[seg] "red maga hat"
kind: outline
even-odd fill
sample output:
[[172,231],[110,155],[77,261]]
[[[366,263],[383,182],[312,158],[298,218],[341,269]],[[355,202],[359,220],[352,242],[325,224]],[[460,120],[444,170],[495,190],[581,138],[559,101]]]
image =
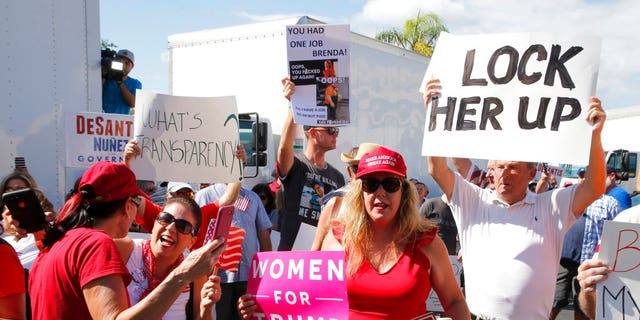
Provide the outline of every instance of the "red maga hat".
[[83,191],[87,191],[89,196],[84,199],[91,203],[102,202],[109,202],[122,200],[131,196],[142,196],[148,199],[148,195],[137,186],[135,174],[124,163],[114,163],[107,161],[101,161],[96,163],[85,172],[82,177],[79,184],[78,190]]
[[379,147],[371,152],[363,155],[358,164],[358,171],[355,178],[359,178],[365,175],[377,172],[386,172],[398,175],[406,178],[406,166],[402,156],[395,151],[383,147]]

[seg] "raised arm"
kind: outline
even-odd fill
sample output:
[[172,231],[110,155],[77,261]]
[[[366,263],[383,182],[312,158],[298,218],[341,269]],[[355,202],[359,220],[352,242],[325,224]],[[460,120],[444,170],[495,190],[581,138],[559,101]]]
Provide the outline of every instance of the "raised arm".
[[[293,116],[291,108],[289,108],[283,127],[280,143],[277,155],[278,170],[279,176],[286,176],[293,165],[294,161],[294,153],[293,146],[295,138],[296,129],[296,125],[293,121]],[[282,80],[284,94],[286,98],[290,100],[291,95],[295,92],[295,84],[287,78]]]
[[223,239],[217,239],[192,252],[187,258],[163,280],[161,284],[136,305],[129,307],[126,290],[121,276],[116,274],[98,278],[90,282],[83,287],[83,293],[91,316],[95,319],[140,319],[161,318],[166,312],[176,298],[188,284],[198,278],[207,274],[211,269],[224,249]]
[[456,170],[460,175],[466,179],[472,166],[472,161],[467,158],[457,158],[453,157],[455,158],[451,158],[451,160]]
[[590,103],[586,120],[593,123],[590,150],[589,165],[585,175],[585,180],[576,187],[573,202],[572,213],[576,216],[580,216],[585,209],[594,201],[604,193],[605,189],[605,167],[604,152],[601,141],[601,133],[606,119],[606,115],[602,108],[600,100],[592,96]]
[[[455,176],[452,170],[448,167],[446,158],[429,156],[427,159],[430,174],[438,184],[445,195],[450,199],[452,194],[455,180]],[[439,79],[432,79],[427,82],[423,99],[425,107],[425,110],[428,110],[428,104],[432,99],[440,94],[441,87]]]

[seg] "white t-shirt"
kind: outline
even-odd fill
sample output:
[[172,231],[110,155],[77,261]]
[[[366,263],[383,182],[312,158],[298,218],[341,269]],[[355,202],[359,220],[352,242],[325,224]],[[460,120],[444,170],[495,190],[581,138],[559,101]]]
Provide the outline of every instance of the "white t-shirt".
[[636,223],[640,224],[640,204],[635,206],[627,209],[619,213],[613,220],[613,221],[624,222],[632,223]]
[[15,241],[15,237],[13,235],[3,234],[3,239],[9,243],[15,250],[22,264],[25,269],[30,270],[36,258],[40,252],[35,242],[34,234],[28,232],[27,237]]
[[[134,243],[134,246],[126,265],[129,271],[132,276],[132,280],[127,289],[129,293],[130,304],[133,305],[140,301],[141,296],[148,287],[149,284],[144,275],[144,264],[142,252],[142,242],[147,240],[145,239],[132,239]],[[186,318],[186,305],[189,299],[190,291],[190,287],[188,284],[182,291],[172,305],[165,314],[162,319],[167,320],[179,319],[181,320]]]
[[460,237],[466,288],[466,299],[471,312],[491,319],[548,319],[552,305],[559,262],[564,236],[569,227],[576,221],[574,215],[570,213],[575,187],[559,189],[538,195],[527,191],[525,199],[512,205],[507,204],[497,199],[496,194],[492,191],[472,185],[456,174],[454,189],[450,205]]

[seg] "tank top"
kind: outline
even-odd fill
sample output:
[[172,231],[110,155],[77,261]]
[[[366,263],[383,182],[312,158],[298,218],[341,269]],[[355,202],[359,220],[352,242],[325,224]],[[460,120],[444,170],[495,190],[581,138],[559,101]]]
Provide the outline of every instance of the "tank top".
[[[388,272],[380,273],[375,270],[367,259],[355,275],[347,276],[347,289],[349,304],[349,319],[411,319],[426,314],[425,302],[431,289],[430,278],[430,261],[420,248],[430,244],[433,240],[437,231],[435,227],[429,231],[422,234],[416,234],[413,241],[409,241],[396,264]],[[341,243],[344,226],[335,221],[332,227],[332,231],[337,240]]]
[[[148,281],[144,275],[144,264],[142,250],[142,243],[146,239],[133,239],[134,243],[134,246],[126,265],[132,277],[132,281],[127,288],[131,305],[135,305],[139,301],[141,296],[148,287]],[[164,320],[182,319],[186,319],[186,305],[189,299],[190,291],[190,287],[188,284],[182,291],[163,317]]]

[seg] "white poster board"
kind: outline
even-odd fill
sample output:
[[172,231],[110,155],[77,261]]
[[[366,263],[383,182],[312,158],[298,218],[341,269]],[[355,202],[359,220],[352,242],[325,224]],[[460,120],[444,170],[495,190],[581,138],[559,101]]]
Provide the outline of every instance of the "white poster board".
[[[443,312],[444,310],[439,300],[437,295],[433,289],[431,289],[426,304],[427,311],[432,312]],[[449,258],[454,274],[458,286],[462,285],[461,284],[461,276],[463,269],[462,263],[458,260],[457,256],[451,255],[450,254]]]
[[291,99],[295,123],[314,126],[343,126],[350,123],[349,94],[350,50],[350,34],[349,25],[292,25],[287,27],[286,33],[289,68],[289,77],[296,85],[296,90]]
[[600,39],[593,37],[536,33],[473,35],[457,36],[442,32],[420,89],[424,93],[426,82],[433,77],[441,80],[442,94],[428,105],[422,154],[427,155],[472,158],[582,164],[588,163],[591,126],[585,121],[590,99],[595,93],[600,53]]
[[104,113],[96,113],[83,112],[79,113],[65,113],[65,128],[66,162],[66,167],[74,167],[87,168],[97,162],[105,160],[113,162],[122,162],[123,156],[124,148],[133,135],[133,116],[127,115]]
[[164,95],[138,89],[136,96],[136,108],[134,124],[134,136],[143,155],[132,162],[132,168],[138,179],[191,182],[238,182],[242,175],[240,161],[234,156],[239,142],[239,127],[235,97],[185,97]]
[[598,258],[606,262],[613,269],[607,279],[596,286],[596,320],[631,319],[640,319],[640,224],[611,221],[605,221],[602,236],[599,254]]

